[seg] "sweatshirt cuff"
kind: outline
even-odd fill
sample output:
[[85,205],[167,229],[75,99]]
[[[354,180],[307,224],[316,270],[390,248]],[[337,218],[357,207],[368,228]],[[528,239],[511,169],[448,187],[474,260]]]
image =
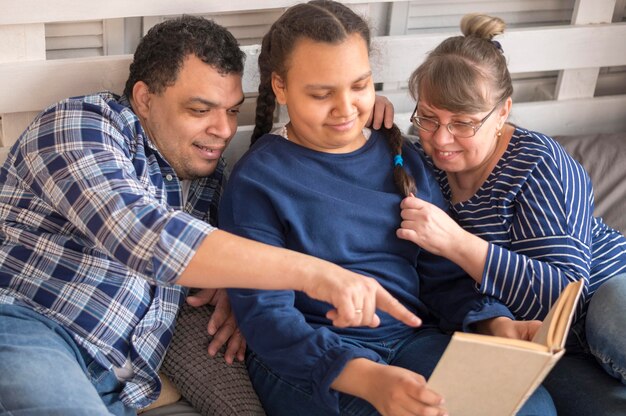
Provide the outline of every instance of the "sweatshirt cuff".
[[382,358],[376,353],[371,350],[363,348],[337,348],[330,351],[318,360],[318,362],[314,367],[312,374],[313,385],[312,386],[314,400],[319,402],[330,409],[339,414],[339,392],[331,388],[331,385],[350,360],[357,358],[364,358],[369,359],[375,362],[383,362]]
[[514,320],[515,318],[508,308],[497,300],[492,298],[485,298],[485,301],[480,309],[471,311],[467,314],[463,322],[463,326],[462,328],[464,332],[474,332],[471,327],[476,323],[488,319],[504,316]]

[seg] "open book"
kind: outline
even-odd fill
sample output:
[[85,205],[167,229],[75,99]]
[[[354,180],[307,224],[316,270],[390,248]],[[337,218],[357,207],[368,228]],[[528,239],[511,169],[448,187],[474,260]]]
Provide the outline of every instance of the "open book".
[[564,346],[583,285],[583,280],[568,284],[547,315],[532,341],[527,341],[476,334],[456,332],[436,367],[428,382],[429,387],[444,396],[446,408],[451,416],[501,416],[514,415],[544,379],[564,353]]

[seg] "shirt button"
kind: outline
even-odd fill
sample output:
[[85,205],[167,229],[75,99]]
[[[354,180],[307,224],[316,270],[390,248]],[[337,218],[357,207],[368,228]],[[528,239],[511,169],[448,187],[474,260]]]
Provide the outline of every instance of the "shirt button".
[[173,180],[173,176],[171,174],[167,174],[166,177],[165,177],[167,181],[171,181]]
[[136,335],[132,335],[131,339],[133,344],[134,343],[135,343],[137,339],[137,336]]

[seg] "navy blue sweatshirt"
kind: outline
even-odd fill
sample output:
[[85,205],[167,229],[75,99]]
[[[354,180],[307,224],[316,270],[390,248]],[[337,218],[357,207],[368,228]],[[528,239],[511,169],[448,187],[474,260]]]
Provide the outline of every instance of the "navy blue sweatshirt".
[[[440,325],[444,329],[468,328],[473,322],[497,316],[512,316],[504,306],[475,292],[473,280],[447,259],[432,255],[410,242],[397,238],[395,233],[401,222],[400,203],[403,198],[394,184],[392,174],[393,156],[383,134],[374,131],[366,144],[356,151],[344,154],[329,154],[305,148],[276,135],[268,134],[259,139],[235,166],[224,193],[219,212],[220,228],[248,238],[322,258],[358,273],[376,278],[390,293],[425,321],[424,326]],[[402,339],[421,329],[411,328],[382,312],[380,327],[336,328],[324,317],[331,305],[311,299],[301,292],[247,290],[231,289],[229,294],[236,317],[249,346],[273,371],[293,383],[311,389],[316,398],[332,408],[337,408],[337,393],[329,387],[349,360],[360,357],[382,362],[382,358],[371,350],[357,346],[352,341],[377,341]],[[403,151],[404,165],[416,180],[417,196],[447,210],[447,205],[432,172],[413,145],[405,144]]]

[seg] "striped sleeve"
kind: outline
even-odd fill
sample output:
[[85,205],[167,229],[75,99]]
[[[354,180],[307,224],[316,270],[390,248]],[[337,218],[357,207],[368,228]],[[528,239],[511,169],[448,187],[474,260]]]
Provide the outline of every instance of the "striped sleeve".
[[[557,144],[546,143],[545,149],[531,148],[526,155],[522,151],[516,160],[520,169],[527,168],[527,179],[520,188],[514,202],[515,209],[510,231],[511,242],[508,248],[491,243],[489,249],[480,290],[486,294],[500,299],[519,317],[525,319],[543,319],[554,301],[569,282],[583,278],[586,282],[578,315],[586,301],[591,263],[593,212],[593,199],[591,182],[583,168],[566,155]],[[537,152],[543,153],[538,157]]]

